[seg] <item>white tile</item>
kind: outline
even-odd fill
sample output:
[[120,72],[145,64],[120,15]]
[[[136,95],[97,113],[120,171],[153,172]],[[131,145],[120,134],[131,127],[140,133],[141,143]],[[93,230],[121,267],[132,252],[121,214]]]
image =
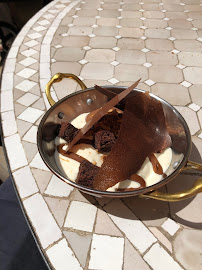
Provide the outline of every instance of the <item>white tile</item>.
[[141,37],[142,40],[146,40],[148,38],[144,36]]
[[44,18],[48,20],[49,19],[51,19],[55,17],[51,14],[47,14],[42,16],[44,17]]
[[181,64],[179,64],[175,66],[180,69],[185,69],[183,68],[187,67]]
[[92,38],[95,37],[95,34],[89,34],[91,35],[87,35]]
[[37,134],[38,128],[36,126],[32,126],[25,135],[24,134],[23,140],[31,143],[35,143],[36,145],[37,141]]
[[18,170],[13,173],[13,176],[19,192],[21,198],[24,198],[29,196],[39,191],[34,178],[29,167],[27,166]]
[[21,53],[21,54],[27,57],[29,57],[37,53],[37,51],[31,48],[26,50],[22,52]]
[[5,91],[1,93],[1,112],[5,112],[8,111],[13,110],[13,91],[11,90],[7,91]]
[[34,195],[23,201],[24,205],[24,206],[33,226],[35,229],[38,236],[40,240],[40,242],[43,248],[46,248],[53,243],[62,237],[62,234],[52,215],[49,210],[44,200],[41,195],[37,193],[37,194]]
[[191,86],[191,83],[187,82],[188,81],[183,81],[181,84],[182,86],[187,87],[187,88]]
[[97,209],[94,205],[77,201],[72,201],[68,212],[67,215],[64,226],[65,227],[71,228],[83,231],[92,232],[96,214],[97,210]]
[[16,58],[18,53],[19,47],[19,46],[14,47],[13,45],[9,51],[8,56],[7,54],[7,59]]
[[52,37],[55,33],[57,29],[57,27],[53,26],[51,26],[48,30],[46,34],[47,35],[52,35]]
[[146,18],[144,17],[139,18],[142,20],[146,20]]
[[27,79],[36,73],[37,71],[33,69],[27,68],[24,69],[17,73],[18,76],[22,77]]
[[2,120],[2,124],[3,132],[5,137],[13,135],[17,132],[17,127],[15,118],[14,111],[7,111],[9,112],[5,112],[1,114]]
[[112,61],[110,64],[114,66],[116,66],[120,63],[116,61]]
[[39,153],[37,153],[33,159],[30,164],[31,167],[47,171],[49,171],[48,167],[46,166],[41,157]]
[[[109,203],[105,208],[109,216],[120,230],[122,231],[134,246],[142,253],[146,251],[153,243],[157,241],[157,240],[153,235],[146,227],[135,215],[128,207],[119,200],[117,200]],[[127,218],[122,217],[123,215]]]
[[79,63],[83,65],[87,63],[88,61],[84,59],[80,60]]
[[108,80],[110,83],[115,84],[119,82],[120,81],[115,78],[112,78]]
[[173,258],[157,243],[156,244],[152,246],[150,250],[148,251],[144,257],[144,260],[155,270],[177,270],[183,270],[177,262],[175,262]]
[[84,46],[83,49],[86,50],[90,50],[92,48],[89,46]]
[[99,26],[95,24],[90,27],[94,28],[97,28]]
[[6,148],[9,161],[9,164],[12,171],[19,168],[24,166],[28,164],[23,147],[21,143],[20,137],[19,134],[16,134],[5,138],[4,140]]
[[53,46],[57,49],[62,47],[62,45],[58,44],[58,45]]
[[46,84],[50,81],[47,79],[40,79],[40,87],[42,92],[46,92],[45,91]]
[[45,55],[50,57],[50,45],[46,44],[43,44],[41,47],[41,51],[40,55]]
[[202,38],[197,38],[198,41],[202,42]]
[[50,56],[46,55],[41,55],[40,58],[40,62],[43,63],[49,63],[50,61]]
[[177,54],[181,51],[179,51],[175,49],[170,52],[173,52],[175,54]]
[[148,28],[145,26],[141,26],[140,29],[144,29],[144,30]]
[[146,80],[145,83],[149,86],[151,86],[155,84],[155,82],[154,81],[149,79],[150,80]]
[[59,197],[68,197],[73,190],[74,188],[57,177],[58,176],[53,175],[45,191],[46,194]]
[[46,35],[43,40],[43,44],[50,44],[52,42],[53,36],[54,35]]
[[33,47],[39,44],[36,40],[33,40],[29,41],[23,44],[31,48],[32,47]]
[[165,12],[167,11],[164,9],[160,11]]
[[202,134],[201,132],[198,136],[201,140],[202,138]]
[[169,40],[174,41],[176,39],[173,37],[168,38]]
[[56,8],[61,8],[66,7],[66,6],[62,4],[55,5]]
[[193,29],[191,30],[197,31],[199,29],[194,27],[190,29]]
[[162,20],[169,21],[170,19],[166,17]]
[[42,26],[38,26],[32,29],[38,32],[48,29]]
[[170,30],[174,29],[171,27],[166,27],[165,29]]
[[191,18],[189,18],[185,20],[189,21],[193,21],[193,19]]
[[5,73],[5,74],[3,73],[1,81],[1,91],[3,91],[12,90],[13,88],[13,73]]
[[141,51],[146,53],[150,51],[149,49],[145,48],[144,47]]
[[18,120],[19,119],[32,123],[34,123],[44,112],[38,109],[33,108],[29,107],[27,109],[18,116]]
[[121,49],[119,47],[118,47],[111,48],[115,51],[119,51]]
[[36,39],[41,37],[43,36],[39,33],[31,33],[33,34],[29,34],[28,37],[32,39]]
[[[47,98],[46,94],[44,93],[43,92],[43,97],[45,105],[47,109],[47,110],[51,107]],[[58,99],[56,95],[55,91],[51,91],[51,95],[54,100],[54,101],[58,101]]]
[[47,20],[42,20],[38,22],[37,23],[42,26],[50,24],[51,23]]
[[63,239],[46,251],[46,252],[51,263],[55,269],[60,270],[68,269],[75,270],[82,270],[82,269],[78,261],[72,251],[67,244],[67,240]]
[[[57,19],[55,19],[52,24],[52,26],[57,27],[58,27],[61,21],[61,19]],[[57,18],[60,17],[58,16],[62,14],[59,14],[57,17]],[[64,16],[62,16],[62,17],[63,17]]]
[[196,112],[197,111],[200,109],[200,106],[196,105],[198,104],[193,103],[188,106],[188,107],[194,111]]
[[148,68],[152,66],[152,64],[150,63],[145,63],[143,64],[145,67],[149,67]]
[[123,9],[121,8],[119,9],[117,10],[119,11],[123,11]]
[[52,13],[53,14],[58,13],[60,11],[58,10],[49,10],[48,12]]
[[117,25],[116,28],[122,28],[122,26],[121,25]]
[[40,78],[46,78],[50,79],[51,78],[50,63],[40,63]]
[[120,19],[124,19],[123,18],[122,16],[120,16],[116,18]]
[[138,10],[141,12],[142,12],[146,11],[143,9]]
[[176,222],[169,218],[160,226],[172,236],[177,232],[180,227]]
[[64,33],[60,35],[63,37],[66,37],[70,35],[66,33]]
[[115,38],[119,39],[123,37],[119,35],[117,35],[116,34]]
[[53,57],[51,60],[51,63],[55,63],[56,61]]
[[[17,47],[19,47],[22,43],[24,39],[24,34],[23,36],[18,34],[13,43],[12,46]],[[17,57],[12,57],[15,58]],[[8,61],[8,58],[7,59]]]
[[103,8],[99,8],[96,10],[101,11],[103,10]]
[[37,83],[32,81],[26,80],[23,81],[16,86],[15,88],[16,88],[25,92],[27,92],[32,89],[36,84],[37,86]]
[[29,66],[37,62],[37,60],[33,58],[29,57],[28,57],[23,60],[19,62],[21,64],[27,67],[28,66]]
[[97,269],[108,270],[112,269],[117,270],[122,270],[123,261],[124,243],[124,239],[119,237],[113,237],[105,235],[98,235],[94,234],[93,236],[91,248],[90,260],[89,265],[89,269]]
[[4,66],[3,72],[4,74],[6,73],[10,73],[14,72],[16,63],[16,59],[14,58],[10,58],[12,59],[6,59]]

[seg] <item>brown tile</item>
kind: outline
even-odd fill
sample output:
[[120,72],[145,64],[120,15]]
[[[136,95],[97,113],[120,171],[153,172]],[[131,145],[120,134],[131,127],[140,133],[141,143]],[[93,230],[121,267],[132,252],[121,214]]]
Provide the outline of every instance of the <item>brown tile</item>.
[[72,23],[77,26],[93,26],[91,25],[96,24],[96,20],[95,18],[79,17],[77,18],[75,18]]
[[193,26],[199,29],[202,29],[202,20],[193,20],[192,22]]
[[104,26],[114,26],[119,25],[119,20],[116,18],[99,18],[101,19],[97,19],[97,25]]
[[198,42],[200,41],[192,40],[175,40],[174,43],[176,49],[181,51],[188,52],[202,52],[202,43]]
[[88,10],[88,12],[85,11],[87,10],[78,10],[76,14],[80,17],[89,17],[87,18],[91,17],[94,17],[98,15],[98,11],[96,10]]
[[196,112],[195,112],[189,108],[188,107],[184,107],[176,106],[176,108],[182,115],[187,123],[191,133],[191,135],[194,135],[200,128],[197,117]]
[[169,20],[168,23],[169,27],[183,29],[190,29],[192,27],[192,23],[186,20],[182,20],[172,19],[173,20]]
[[170,37],[170,31],[165,29],[146,29],[145,32],[145,36],[149,38],[157,38],[166,39]]
[[202,85],[192,85],[189,89],[189,90],[191,97],[193,103],[197,103],[196,104],[201,106],[202,108]]
[[158,11],[162,10],[162,6],[158,4],[144,4],[142,5],[142,9],[143,9],[147,11]]
[[191,83],[194,84],[202,84],[202,75],[201,77],[202,72],[202,68],[196,67],[188,67],[183,70],[183,71],[185,79],[186,80]]
[[115,51],[107,49],[92,49],[86,52],[86,54],[85,59],[90,62],[105,62],[105,63],[114,61],[115,59]]
[[147,53],[147,62],[148,62],[154,65],[176,65],[178,64],[178,60],[176,55],[171,53],[172,52],[158,51],[151,51]]
[[177,39],[196,39],[198,37],[196,33],[196,31],[194,31],[190,29],[191,30],[187,29],[186,30],[182,29],[174,29],[172,30],[171,31],[171,36],[176,38]]
[[112,48],[116,47],[117,39],[113,37],[99,37],[97,36],[95,37],[91,39],[90,38],[89,46],[91,46],[93,48],[104,48],[102,49],[108,48]]
[[125,241],[124,257],[124,261],[123,270],[131,270],[131,266],[133,265],[134,267],[134,264],[137,269],[145,270],[149,270],[150,268],[139,254],[132,245],[126,238]]
[[189,95],[188,89],[185,87],[179,84],[167,84],[157,83],[151,87],[151,92],[156,95],[164,99],[173,105],[177,105],[184,106],[191,102]]
[[189,17],[196,20],[197,19],[198,20],[202,20],[202,16],[201,11],[191,11],[193,12],[189,12],[188,15]]
[[66,32],[70,35],[80,36],[84,36],[92,34],[92,30],[93,28],[85,26],[72,26],[74,27],[70,27],[68,31]]
[[139,0],[125,0],[124,3],[127,4],[135,3],[135,4],[139,3]]
[[36,95],[41,96],[41,93],[39,85],[38,84],[36,85],[30,90],[28,91],[31,93]]
[[[107,80],[112,78],[113,76],[114,71],[114,67],[112,65],[105,63],[87,63],[83,68],[81,71],[81,77],[83,77],[85,79],[90,79],[103,80]],[[104,70],[105,72],[102,71]]]
[[122,37],[126,37],[139,38],[142,36],[143,36],[144,32],[142,29],[129,27],[122,27],[121,29],[120,27],[119,33]]
[[101,10],[103,11],[99,11],[99,16],[101,16],[103,18],[118,18],[116,17],[120,16],[120,12],[116,10]]
[[149,48],[147,49],[158,51],[156,50],[163,51],[170,51],[174,49],[173,44],[170,40],[158,39],[148,39],[144,42],[146,43],[146,48]]
[[24,137],[22,136],[29,130],[32,125],[31,123],[25,121],[19,120],[21,119],[16,119],[18,134],[19,132],[20,137]]
[[94,34],[98,36],[114,36],[118,35],[118,28],[110,26],[100,26],[96,28],[93,31]]
[[15,101],[25,94],[25,92],[15,88],[13,92],[13,100]]
[[[180,11],[184,11],[184,7],[182,5],[172,4],[164,4],[163,7],[166,11],[176,11],[174,12],[178,11],[176,12]],[[187,6],[186,7],[187,9]]]
[[151,66],[149,70],[149,78],[155,82],[172,83],[179,83],[183,81],[183,78],[182,71],[175,67],[171,66]]
[[78,84],[74,81],[70,79],[65,79],[67,80],[62,80],[60,83],[54,84],[54,88],[57,96],[59,100],[68,95],[70,95],[70,94],[75,92],[78,86]]
[[119,64],[119,65],[115,67],[115,75],[114,77],[120,81],[132,81],[134,82],[140,78],[142,78],[142,82],[143,81],[147,79],[148,79],[148,69],[143,66],[137,65]]
[[124,11],[139,11],[141,9],[141,5],[139,4],[128,3],[128,4],[125,3],[122,7]]
[[141,18],[142,16],[142,12],[136,11],[121,11],[121,16],[125,18]]
[[60,44],[63,46],[68,47],[80,48],[88,45],[89,43],[90,37],[86,36],[66,36],[68,37],[63,37]]
[[143,17],[150,19],[161,19],[165,17],[164,13],[160,11],[144,11],[143,13]]
[[32,161],[32,160],[36,154],[38,150],[37,145],[35,144],[23,141],[22,140],[22,144],[25,151],[26,157],[28,161],[28,163]]
[[144,25],[149,28],[153,28],[157,29],[162,28],[166,28],[168,25],[167,21],[162,20],[158,19],[148,19],[144,21]]
[[107,9],[111,10],[112,8],[112,10],[116,10],[120,8],[120,4],[118,3],[104,3],[102,6],[102,8],[105,10],[109,10]]
[[119,63],[128,64],[133,64],[140,65],[146,62],[146,60],[145,53],[141,52],[142,51],[125,50],[121,50],[116,53],[116,59]]
[[202,260],[201,256],[202,252],[202,233],[201,231],[192,229],[192,230],[188,229],[184,229],[176,238],[174,242],[174,248],[176,256],[176,259],[182,264],[185,269],[200,269],[202,264]]
[[123,26],[128,27],[132,27],[137,28],[143,25],[142,20],[134,18],[124,18],[120,20],[120,25]]
[[179,62],[182,64],[186,66],[196,66],[200,67],[202,62],[202,54],[198,52],[181,52],[178,54]]
[[166,12],[166,17],[168,17],[170,19],[182,20],[185,19],[186,20],[188,18],[186,14],[187,13],[181,12]]
[[140,50],[144,48],[144,41],[140,39],[130,38],[122,38],[118,40],[117,46],[121,49]]
[[64,47],[62,48],[57,49],[57,50],[54,56],[55,60],[60,61],[70,61],[68,62],[74,61],[78,61],[82,59],[83,59],[85,52],[85,51],[79,48],[69,48],[67,49]]
[[16,117],[20,115],[27,107],[24,106],[20,104],[16,103],[14,106],[14,110],[15,114]]

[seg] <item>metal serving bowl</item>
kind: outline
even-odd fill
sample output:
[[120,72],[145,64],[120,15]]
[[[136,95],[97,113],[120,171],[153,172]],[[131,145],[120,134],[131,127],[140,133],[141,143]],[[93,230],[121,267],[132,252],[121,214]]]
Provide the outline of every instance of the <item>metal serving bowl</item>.
[[[151,186],[133,191],[115,192],[101,191],[88,188],[80,185],[68,179],[62,171],[60,171],[56,164],[54,157],[55,145],[54,146],[55,130],[57,126],[62,121],[70,121],[82,113],[89,112],[101,107],[108,101],[106,96],[94,89],[94,87],[88,89],[85,85],[78,77],[72,74],[65,74],[57,73],[46,86],[46,95],[51,107],[45,114],[42,119],[38,128],[37,143],[40,155],[47,166],[55,175],[65,182],[77,188],[81,191],[97,197],[111,197],[115,198],[122,197],[126,197],[138,195],[142,197],[154,198],[159,200],[170,201],[177,201],[191,197],[202,191],[202,178],[199,178],[190,189],[180,192],[172,194],[163,193],[155,190],[172,180],[179,174],[181,170],[194,169],[202,170],[202,165],[194,162],[188,161],[191,149],[191,137],[189,129],[184,119],[178,111],[169,103],[157,96],[149,94],[154,98],[160,101],[162,104],[167,124],[169,128],[176,131],[176,135],[172,138],[173,142],[172,146],[174,153],[171,164],[167,172],[166,171],[167,176],[159,182]],[[64,78],[70,78],[76,81],[80,85],[83,90],[69,95],[57,102],[52,99],[50,90],[53,83],[59,82]],[[115,93],[119,93],[127,87],[117,86],[104,86]],[[137,89],[135,89],[131,92],[130,96],[134,95],[137,91],[145,92]],[[179,152],[179,144],[181,144]]]

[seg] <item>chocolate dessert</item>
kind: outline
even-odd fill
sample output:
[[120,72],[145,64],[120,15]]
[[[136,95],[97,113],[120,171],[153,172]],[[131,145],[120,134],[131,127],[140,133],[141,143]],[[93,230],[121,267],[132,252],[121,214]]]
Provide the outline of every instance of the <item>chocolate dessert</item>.
[[104,130],[99,130],[95,135],[95,140],[94,144],[96,149],[98,149],[98,151],[108,152],[111,151],[112,146],[115,144],[116,140],[114,134],[112,132]]
[[90,161],[84,160],[86,161],[82,161],[80,165],[78,175],[76,180],[76,184],[77,183],[81,185],[85,186],[89,188],[93,188],[93,182],[94,176],[98,173],[99,167],[96,166],[89,162]]
[[78,133],[80,131],[72,125],[72,124],[64,122],[61,123],[61,127],[59,133],[59,135],[58,136],[66,140],[68,144],[69,143],[70,143]]

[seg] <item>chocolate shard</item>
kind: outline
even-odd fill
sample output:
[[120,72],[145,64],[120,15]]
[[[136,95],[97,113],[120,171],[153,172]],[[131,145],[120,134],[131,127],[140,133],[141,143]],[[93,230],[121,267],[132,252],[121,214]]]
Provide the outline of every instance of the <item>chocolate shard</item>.
[[114,134],[112,132],[105,130],[100,130],[102,131],[98,131],[95,135],[95,148],[99,150],[100,151],[107,152],[111,151],[112,146],[115,144],[116,140]]
[[78,129],[74,127],[71,123],[63,122],[62,121],[61,126],[58,136],[66,140],[68,144],[69,143],[70,143],[78,133],[79,131]]
[[165,117],[161,103],[150,97],[149,93],[141,93],[141,92],[127,99],[124,111],[119,135],[116,143],[114,144],[110,153],[105,159],[93,182],[94,189],[101,190],[106,190],[121,181],[128,179],[133,174],[137,172],[141,167],[146,158],[152,153],[157,152],[165,148],[170,147],[171,141],[165,122]]
[[86,160],[84,161],[82,161],[80,165],[79,170],[77,177],[76,182],[77,183],[81,185],[89,188],[93,188],[93,180],[96,174],[98,173],[99,167],[98,167],[95,165]]
[[94,86],[96,90],[105,95],[109,98],[111,99],[117,95],[117,94],[103,87],[101,87],[97,85]]
[[45,124],[44,125],[42,128],[42,139],[47,142],[51,142],[58,134],[61,126],[59,125],[61,124],[56,124],[52,122],[49,122]]

